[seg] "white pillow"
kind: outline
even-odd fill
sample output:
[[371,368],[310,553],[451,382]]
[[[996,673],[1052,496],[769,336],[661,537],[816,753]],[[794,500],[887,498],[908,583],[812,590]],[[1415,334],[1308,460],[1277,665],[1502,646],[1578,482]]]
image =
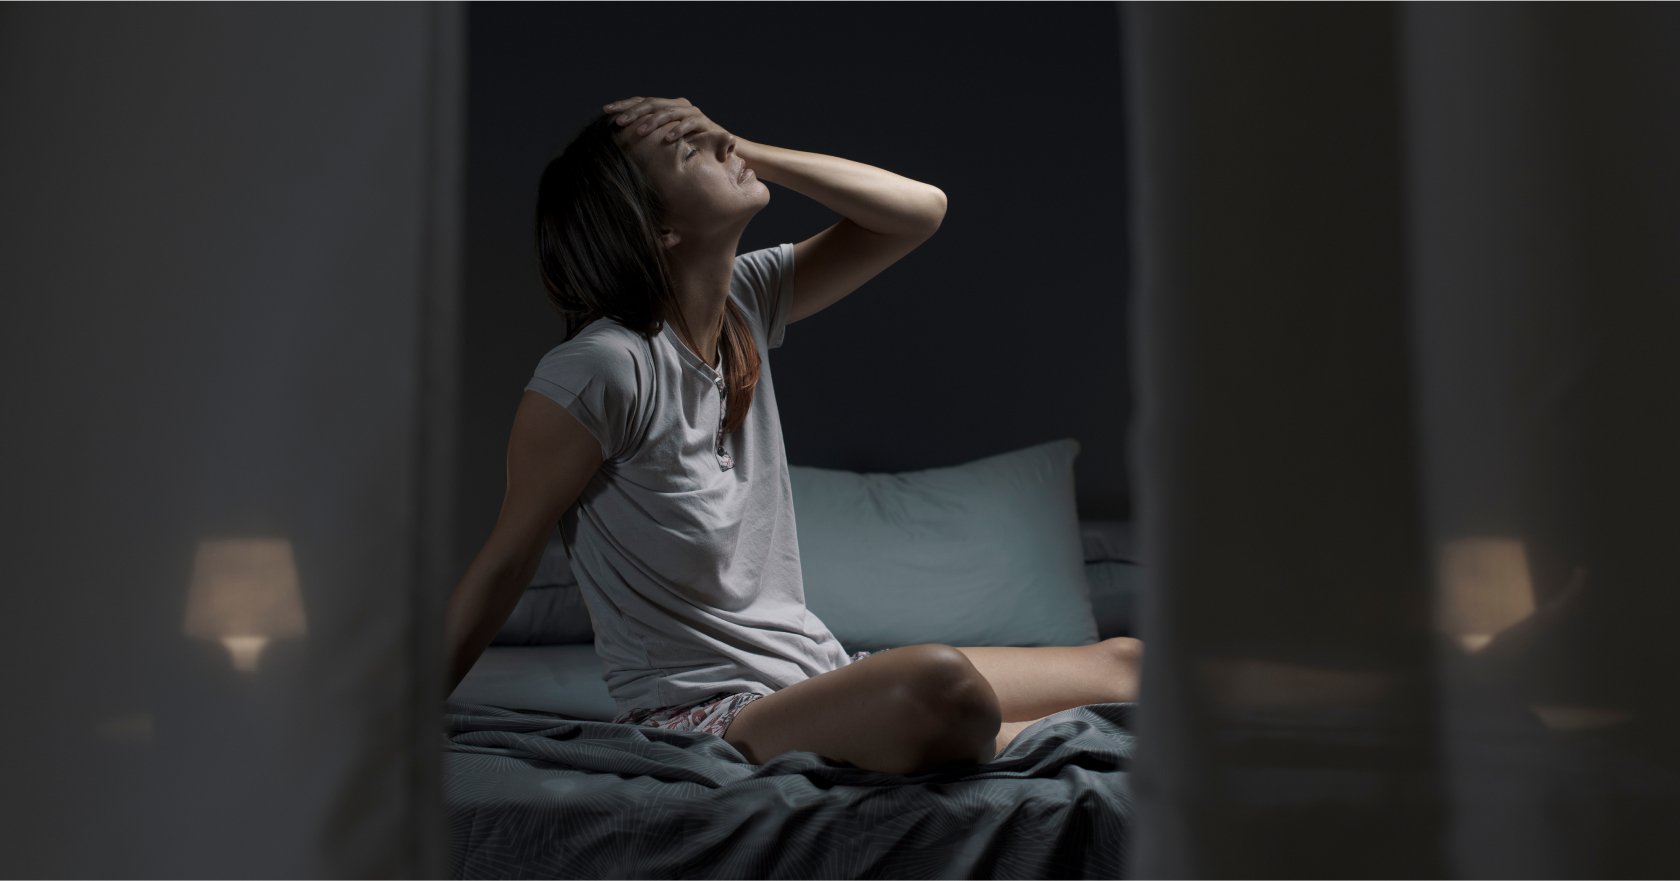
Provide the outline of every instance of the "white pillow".
[[1074,439],[1063,439],[954,466],[893,474],[867,474],[802,466],[789,466],[807,606],[849,650],[876,649],[920,643],[978,646],[1084,645],[1098,640],[1085,574],[1082,543],[1075,499],[1073,462],[1081,447]]

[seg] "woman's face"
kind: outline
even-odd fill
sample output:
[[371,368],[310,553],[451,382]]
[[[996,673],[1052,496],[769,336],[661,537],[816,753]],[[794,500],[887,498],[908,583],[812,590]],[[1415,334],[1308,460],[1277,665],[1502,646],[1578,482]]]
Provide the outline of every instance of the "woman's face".
[[735,137],[718,132],[692,133],[671,143],[664,140],[668,126],[644,134],[622,129],[614,134],[615,139],[647,175],[666,202],[667,216],[661,220],[684,240],[701,240],[723,233],[738,233],[750,218],[769,203],[769,189],[752,174],[739,181],[745,162],[735,154]]

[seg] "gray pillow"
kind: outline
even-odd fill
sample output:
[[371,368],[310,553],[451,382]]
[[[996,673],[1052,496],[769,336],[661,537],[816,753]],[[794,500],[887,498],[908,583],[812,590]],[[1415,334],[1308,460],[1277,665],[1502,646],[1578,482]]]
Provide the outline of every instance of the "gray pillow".
[[1084,564],[1090,591],[1091,602],[1101,638],[1138,635],[1142,576],[1141,567],[1134,563],[1114,560],[1100,560]]
[[1087,563],[1101,561],[1139,562],[1135,549],[1134,531],[1130,521],[1093,519],[1081,521],[1081,528],[1084,557]]
[[[587,609],[571,571],[559,531],[554,530],[530,586],[492,642],[497,645],[545,645],[592,644],[593,632]],[[1124,521],[1082,521],[1079,528],[1091,607],[1099,638],[1131,634],[1136,627],[1135,608],[1142,576],[1133,560],[1131,523]],[[820,513],[811,499],[795,501],[806,571],[811,568],[812,545],[822,543],[814,533]],[[824,469],[789,468],[796,483]],[[1013,458],[1029,449],[996,457],[1006,465],[1023,463]],[[909,474],[875,476],[906,478],[929,471]],[[991,460],[981,460],[957,468],[972,468]],[[849,528],[842,517],[841,530]],[[859,480],[867,475],[851,474]]]
[[517,605],[492,641],[492,645],[554,645],[594,643],[592,624],[579,587],[574,584],[533,585],[523,592]]
[[1062,439],[954,466],[893,474],[870,474],[792,465],[790,470],[807,606],[850,651],[932,642],[961,646],[1008,645],[1084,645],[1098,639],[1084,568],[1082,536],[1075,501],[1073,464],[1081,446],[1074,439]]
[[[492,643],[498,645],[544,645],[593,644],[593,630],[579,587],[573,582],[554,584],[532,583]],[[1142,573],[1137,563],[1094,557],[1091,533],[1086,531],[1085,571],[1099,638],[1136,635],[1139,597],[1141,593]]]
[[492,641],[492,645],[558,645],[594,642],[592,624],[579,587],[571,571],[562,539],[557,528],[551,534],[542,559],[530,585],[523,593],[518,603]]
[[1081,523],[1087,579],[1094,613],[1098,626],[1099,637],[1136,636],[1139,628],[1140,601],[1143,582],[1142,570],[1137,558],[1134,533],[1131,522],[1119,520],[1088,520]]

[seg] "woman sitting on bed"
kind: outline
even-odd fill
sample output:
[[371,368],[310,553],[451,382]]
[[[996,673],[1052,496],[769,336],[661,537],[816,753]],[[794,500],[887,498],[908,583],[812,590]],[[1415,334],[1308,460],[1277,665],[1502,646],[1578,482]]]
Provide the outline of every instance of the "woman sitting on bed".
[[[567,339],[541,359],[516,411],[509,444],[507,493],[495,529],[448,601],[447,631],[451,693],[505,621],[531,579],[557,520],[586,603],[620,723],[716,733],[756,764],[795,749],[883,772],[905,773],[951,763],[988,761],[1022,729],[1047,714],[1089,703],[1136,700],[1141,642],[1123,637],[1075,647],[955,647],[931,643],[849,654],[805,606],[790,484],[767,350],[781,345],[785,327],[835,303],[926,241],[942,222],[947,199],[939,189],[865,164],[738,139],[684,100],[640,97],[614,102],[547,166],[539,184],[536,231],[541,275],[567,326]],[[743,230],[770,199],[769,180],[816,200],[845,218],[806,240],[736,255]]]

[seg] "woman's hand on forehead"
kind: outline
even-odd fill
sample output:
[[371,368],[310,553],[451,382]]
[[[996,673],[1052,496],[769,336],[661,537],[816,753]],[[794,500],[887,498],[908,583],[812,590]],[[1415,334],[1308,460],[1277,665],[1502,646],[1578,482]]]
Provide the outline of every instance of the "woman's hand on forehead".
[[685,98],[654,98],[637,96],[609,103],[603,106],[605,112],[619,112],[614,121],[624,127],[621,132],[638,137],[663,129],[662,141],[670,143],[690,133],[717,131],[727,136],[728,132],[709,118]]

